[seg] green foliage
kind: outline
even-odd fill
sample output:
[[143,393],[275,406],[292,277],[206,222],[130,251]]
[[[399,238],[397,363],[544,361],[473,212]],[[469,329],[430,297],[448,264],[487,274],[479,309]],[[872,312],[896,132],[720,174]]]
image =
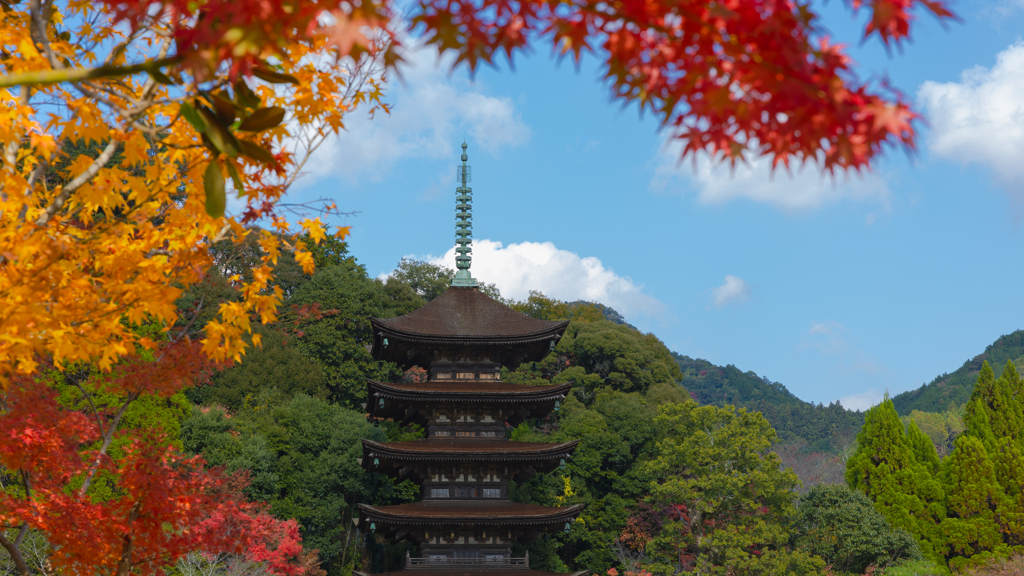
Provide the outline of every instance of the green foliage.
[[318,244],[314,242],[308,233],[302,233],[298,238],[305,246],[312,256],[316,270],[324,269],[332,266],[355,265],[355,258],[349,254],[347,242],[341,240],[335,236],[329,235],[322,239]]
[[449,288],[456,272],[452,269],[427,262],[403,257],[397,267],[391,274],[391,278],[410,286],[414,292],[428,302],[437,298]]
[[[216,408],[196,408],[182,426],[182,437],[186,451],[203,455],[211,465],[224,466],[230,472],[247,470],[252,484],[245,490],[250,498],[268,502],[272,513],[279,518],[295,518],[300,523],[304,546],[319,550],[322,564],[332,574],[340,574],[344,542],[350,541],[351,511],[355,503],[378,499],[385,484],[393,495],[394,486],[373,475],[367,475],[356,461],[362,454],[360,439],[385,440],[383,431],[367,422],[364,413],[349,410],[300,393],[288,398],[273,388],[264,390],[233,415]],[[350,554],[345,563],[351,564]]]
[[[897,525],[913,530],[927,558],[944,562],[955,571],[978,566],[1007,557],[1024,547],[1024,455],[1021,425],[1024,421],[1023,386],[1015,365],[1008,362],[998,377],[987,362],[982,362],[977,373],[978,377],[964,410],[965,431],[955,439],[952,452],[936,464],[937,457],[931,440],[912,418],[904,435],[894,405],[888,399],[867,413],[865,425],[858,437],[861,446],[847,465],[847,479],[850,485],[871,497],[877,509]],[[936,427],[944,435],[949,433],[948,422],[957,412],[955,404],[943,415],[932,415],[921,420]]]
[[298,306],[318,304],[321,310],[330,313],[320,318],[315,318],[302,323],[296,345],[306,357],[320,366],[326,376],[328,397],[333,402],[354,408],[360,405],[365,396],[367,378],[391,382],[403,374],[395,364],[376,362],[366,347],[372,343],[370,317],[390,317],[407,313],[423,305],[423,301],[405,284],[379,281],[368,277],[364,267],[351,260],[343,260],[340,264],[317,271],[309,281],[301,286],[287,303]]
[[698,406],[694,401],[661,406],[656,421],[658,436],[653,459],[643,467],[653,480],[648,502],[678,510],[678,519],[666,522],[646,547],[650,561],[648,569],[658,573],[675,573],[686,568],[685,559],[690,558],[701,572],[769,574],[784,569],[800,574],[819,573],[824,566],[824,561],[788,549],[789,523],[794,514],[795,488],[799,481],[793,471],[782,469],[778,456],[769,450],[776,436],[769,423],[761,414],[731,407]]
[[550,298],[538,291],[531,290],[527,299],[522,301],[516,301],[512,300],[507,302],[510,307],[524,314],[539,319],[553,321],[569,319],[584,322],[593,322],[605,319],[602,310],[595,305],[581,302],[571,304]]
[[902,416],[901,420],[908,426],[912,420],[931,441],[941,455],[947,454],[953,450],[955,438],[967,428],[963,419],[963,407],[958,407],[952,403],[946,411],[933,413],[916,410],[912,411],[909,416]]
[[932,382],[915,390],[902,393],[892,398],[899,413],[905,415],[916,409],[925,412],[942,412],[952,403],[961,406],[967,403],[983,365],[986,361],[995,367],[994,376],[998,378],[1009,360],[1019,367],[1024,367],[1024,330],[1019,330],[1007,335],[1002,336],[986,348],[983,354],[965,362],[961,367],[953,372],[936,377]]
[[942,531],[945,537],[942,551],[948,556],[970,557],[980,553],[996,551],[1004,546],[996,511],[1005,505],[1005,496],[995,477],[995,470],[981,441],[976,436],[964,435],[957,439],[955,449],[952,455],[943,460],[940,474],[940,478],[947,497],[946,504],[949,516],[942,521]]
[[209,384],[189,389],[186,394],[193,403],[206,406],[217,405],[222,406],[233,412],[241,409],[247,399],[251,399],[270,384],[288,397],[300,393],[315,397],[326,398],[328,391],[326,387],[326,378],[320,366],[306,358],[295,344],[296,338],[281,331],[260,325],[254,325],[253,332],[261,336],[262,346],[250,348],[240,363],[214,374]]
[[884,576],[950,576],[950,572],[948,568],[931,560],[916,560],[906,562],[887,568],[884,572]]
[[986,360],[983,365],[965,411],[964,420],[969,432],[981,438],[989,450],[995,449],[992,438],[1012,438],[1015,442],[1024,438],[1024,412],[1021,407],[1020,378],[1014,364],[1008,361],[1003,372],[997,379]]
[[872,501],[863,495],[841,485],[818,485],[811,489],[800,501],[794,541],[798,549],[821,558],[835,570],[861,574],[870,566],[885,568],[899,561],[921,559],[920,550],[912,535],[904,530],[892,528],[885,519],[874,509]]
[[919,463],[924,465],[929,473],[933,475],[938,474],[939,464],[939,458],[935,446],[930,438],[922,431],[912,419],[906,429],[906,435],[907,441],[915,460]]
[[852,439],[863,423],[863,413],[846,410],[838,402],[825,406],[805,402],[796,397],[781,384],[752,372],[744,372],[732,365],[721,367],[706,361],[672,353],[684,376],[681,384],[693,394],[694,399],[702,404],[720,406],[731,405],[762,413],[774,427],[782,444],[806,444],[806,451],[827,451],[842,450],[850,445]]
[[642,334],[627,327],[605,320],[591,322],[572,321],[556,347],[555,352],[536,365],[522,365],[516,372],[503,371],[502,379],[518,383],[544,383],[544,377],[551,377],[554,383],[574,381],[574,392],[582,402],[591,403],[598,391],[606,387],[618,391],[644,393],[659,384],[677,385],[682,375],[665,345],[652,334]]
[[907,530],[924,541],[932,526],[924,525],[931,520],[927,502],[921,493],[927,489],[930,495],[933,489],[926,466],[917,461],[904,433],[904,428],[890,398],[886,395],[882,403],[870,409],[865,416],[865,423],[857,437],[858,448],[847,463],[846,479],[850,487],[868,496],[875,504],[876,509],[896,527]]
[[[588,569],[603,572],[615,565],[616,559],[608,544],[622,531],[629,514],[628,508],[647,493],[648,483],[637,465],[649,452],[654,441],[656,407],[639,394],[607,390],[599,392],[589,408],[573,396],[567,398],[556,415],[535,429],[523,424],[512,433],[513,441],[558,442],[578,439],[580,443],[565,467],[549,474],[536,476],[520,485],[513,484],[509,494],[514,500],[552,506],[579,503],[587,503],[580,520],[574,524],[569,534],[561,534],[539,543],[529,545],[531,564],[537,559],[537,566],[566,567],[573,570]],[[570,479],[573,495],[566,497],[565,478]],[[562,559],[550,555],[561,548]]]

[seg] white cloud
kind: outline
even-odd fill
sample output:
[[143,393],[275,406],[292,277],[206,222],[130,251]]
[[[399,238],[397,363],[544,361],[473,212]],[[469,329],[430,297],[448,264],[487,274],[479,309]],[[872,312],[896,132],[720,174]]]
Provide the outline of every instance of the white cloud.
[[1011,197],[1019,208],[1024,204],[1024,94],[1024,43],[1018,42],[999,54],[995,65],[990,69],[979,66],[962,72],[959,82],[940,83],[928,81],[922,84],[918,92],[918,99],[925,110],[932,129],[930,149],[942,157],[963,164],[980,164],[991,170],[995,180]]
[[721,307],[731,304],[739,304],[745,302],[751,297],[752,291],[750,286],[745,281],[738,277],[731,275],[726,275],[723,284],[712,291],[712,301],[715,307]]
[[788,212],[806,212],[843,200],[871,201],[881,205],[883,209],[888,209],[889,189],[884,179],[876,173],[823,175],[814,165],[794,166],[791,173],[781,166],[772,173],[770,159],[765,157],[751,158],[747,164],[738,164],[733,171],[727,163],[715,162],[705,155],[698,158],[695,169],[691,158],[679,163],[681,147],[677,144],[671,143],[664,146],[655,161],[656,168],[648,188],[658,192],[696,192],[698,201],[710,205],[723,204],[740,198],[774,206]]
[[496,156],[502,149],[525,144],[533,133],[522,120],[511,99],[486,95],[483,85],[466,80],[464,69],[451,73],[450,59],[438,59],[436,49],[411,49],[405,56],[407,63],[400,67],[400,78],[392,76],[386,86],[386,101],[393,105],[390,115],[379,112],[371,119],[358,109],[346,118],[346,129],[338,137],[329,139],[315,154],[306,168],[308,177],[299,182],[305,186],[323,177],[340,177],[350,182],[382,179],[399,160],[411,158],[457,158],[459,144],[465,139],[471,143],[470,153],[483,151]]
[[[609,269],[597,257],[586,257],[558,248],[551,242],[522,242],[505,246],[500,242],[483,239],[473,241],[473,261],[471,270],[474,277],[483,282],[494,283],[505,297],[525,299],[531,290],[538,290],[550,297],[565,301],[585,300],[598,302],[613,308],[626,317],[653,316],[664,312],[664,305],[656,299],[642,292],[643,287]],[[453,268],[455,254],[453,246],[443,257],[427,257],[427,261]]]
[[845,396],[838,399],[838,401],[845,409],[857,411],[857,410],[864,411],[882,402],[883,398],[883,394],[874,389],[869,390],[861,393]]

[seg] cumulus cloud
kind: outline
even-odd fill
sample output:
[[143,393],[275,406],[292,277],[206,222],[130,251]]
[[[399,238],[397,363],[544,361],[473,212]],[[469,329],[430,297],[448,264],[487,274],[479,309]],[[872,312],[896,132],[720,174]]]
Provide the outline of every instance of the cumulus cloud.
[[781,167],[772,172],[769,158],[751,158],[747,164],[738,164],[733,171],[727,163],[715,162],[706,156],[698,157],[695,170],[692,160],[679,162],[681,148],[676,143],[664,146],[655,161],[654,173],[648,188],[654,192],[677,193],[695,192],[699,203],[715,205],[741,199],[767,204],[788,212],[806,212],[843,200],[870,201],[887,210],[889,203],[889,190],[884,178],[873,172],[860,175],[838,174],[834,177],[824,175],[813,165],[795,166],[790,173]]
[[922,84],[918,92],[918,98],[928,117],[932,130],[930,149],[938,155],[961,164],[979,164],[989,169],[997,182],[1011,197],[1019,209],[1024,206],[1024,121],[1024,43],[1018,42],[999,54],[995,65],[990,69],[979,66],[962,72],[959,82],[940,83],[928,81]]
[[845,396],[838,399],[838,401],[845,409],[857,411],[857,410],[864,411],[882,402],[883,398],[883,394],[874,389],[869,390],[861,393]]
[[393,105],[391,114],[377,113],[372,120],[358,110],[347,117],[345,131],[324,143],[306,167],[307,177],[301,183],[307,185],[323,177],[340,177],[351,182],[362,180],[381,180],[399,160],[414,158],[455,158],[458,146],[467,136],[476,150],[495,155],[504,149],[525,144],[533,133],[523,121],[511,99],[487,95],[484,87],[465,78],[465,72],[450,73],[450,59],[439,59],[435,48],[418,48],[406,53],[406,64],[402,65],[400,78],[392,78],[386,85],[386,100]]
[[752,293],[751,287],[745,281],[738,277],[731,275],[726,275],[722,285],[712,290],[712,301],[715,307],[723,307],[729,304],[739,304],[745,302],[751,297]]
[[[565,301],[585,300],[598,302],[611,307],[627,317],[650,316],[663,313],[665,306],[653,297],[642,292],[642,286],[608,268],[596,257],[585,257],[566,250],[559,249],[551,242],[529,242],[515,243],[504,246],[500,241],[474,240],[472,272],[474,277],[481,281],[495,284],[504,296],[519,299],[527,298],[530,290],[538,290],[550,297]],[[443,257],[427,257],[431,262],[452,268],[455,256],[454,246]]]

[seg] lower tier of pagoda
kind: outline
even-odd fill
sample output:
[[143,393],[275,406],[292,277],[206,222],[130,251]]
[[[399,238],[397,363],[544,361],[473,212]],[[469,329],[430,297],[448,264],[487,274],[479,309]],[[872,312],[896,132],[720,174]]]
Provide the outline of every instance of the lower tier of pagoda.
[[387,572],[372,575],[368,572],[352,572],[357,576],[585,576],[593,573],[587,570],[565,573],[513,568],[445,568],[441,569],[427,568],[416,568],[407,570],[400,570],[396,572]]
[[512,502],[505,500],[429,500],[414,503],[386,506],[359,505],[360,515],[358,522],[361,528],[373,531],[392,531],[417,526],[453,526],[457,525],[507,527],[521,527],[539,531],[560,531],[564,523],[573,522],[585,505],[581,504],[563,507],[552,507]]

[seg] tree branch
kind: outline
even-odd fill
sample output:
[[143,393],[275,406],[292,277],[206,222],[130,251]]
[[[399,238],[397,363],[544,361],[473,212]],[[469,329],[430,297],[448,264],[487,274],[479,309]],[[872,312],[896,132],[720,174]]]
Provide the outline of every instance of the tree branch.
[[43,70],[10,74],[0,77],[0,88],[19,86],[37,86],[69,82],[76,83],[96,79],[133,75],[142,72],[158,71],[162,67],[174,64],[180,61],[180,57],[173,56],[136,64],[124,66],[112,66],[108,65],[90,68]]
[[4,534],[0,531],[0,544],[7,550],[15,564],[21,576],[31,576],[29,569],[20,552],[19,548],[12,542],[6,538]]
[[122,418],[128,407],[140,395],[136,392],[131,392],[124,403],[118,411],[109,427],[105,433],[103,443],[94,461],[82,486],[79,491],[79,495],[85,495],[95,474],[99,467],[102,459],[106,455],[120,420]]
[[72,193],[95,177],[99,170],[109,162],[119,147],[120,141],[112,138],[103,151],[86,170],[62,188],[60,192],[43,214],[36,221],[37,226],[45,226],[64,205]]

